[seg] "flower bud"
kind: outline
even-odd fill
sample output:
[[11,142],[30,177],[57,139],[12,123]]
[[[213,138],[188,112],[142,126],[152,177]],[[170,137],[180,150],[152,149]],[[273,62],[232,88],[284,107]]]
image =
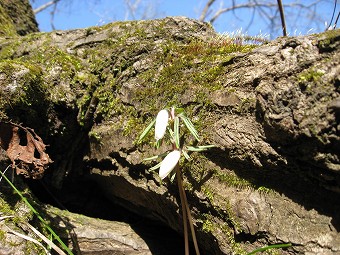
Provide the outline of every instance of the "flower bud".
[[155,139],[158,140],[162,139],[163,138],[166,131],[166,128],[168,124],[169,116],[168,110],[161,110],[157,115],[156,119],[155,130]]
[[163,160],[161,163],[159,173],[160,178],[163,179],[174,169],[180,158],[181,153],[177,150],[173,150],[175,151],[170,152]]

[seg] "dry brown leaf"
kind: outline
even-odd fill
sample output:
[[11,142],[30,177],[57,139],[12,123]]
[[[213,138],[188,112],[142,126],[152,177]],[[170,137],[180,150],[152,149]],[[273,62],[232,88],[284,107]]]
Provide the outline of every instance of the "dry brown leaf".
[[15,169],[17,174],[21,174],[28,178],[39,179],[43,177],[44,171],[48,168],[49,164],[53,162],[45,151],[46,146],[43,142],[41,138],[31,128],[23,127],[20,125],[8,122],[0,122],[0,146],[5,150],[7,155],[12,162],[13,169]]

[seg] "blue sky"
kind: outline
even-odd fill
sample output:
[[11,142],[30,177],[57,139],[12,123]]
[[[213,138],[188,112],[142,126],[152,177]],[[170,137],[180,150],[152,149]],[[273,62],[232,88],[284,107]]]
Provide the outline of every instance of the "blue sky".
[[[134,17],[127,12],[127,6],[124,0],[61,0],[55,13],[54,20],[54,25],[56,29],[61,30],[81,28],[106,24],[110,22],[136,18],[141,19],[143,11],[148,10],[148,17],[155,18],[160,18],[168,16],[186,16],[192,18],[198,18],[202,10],[204,5],[209,0],[152,0],[148,1],[142,0]],[[281,35],[280,29],[272,30],[268,30],[268,22],[264,22],[262,18],[256,14],[252,18],[252,12],[248,9],[240,9],[233,13],[230,12],[221,16],[214,24],[215,30],[221,33],[226,32],[233,32],[242,28],[242,32],[251,35],[266,34],[270,34],[274,37]],[[325,30],[325,22],[329,22],[333,13],[334,0],[322,0],[316,7],[315,11],[317,15],[315,22],[312,22],[305,16],[309,14],[305,10],[298,15],[297,8],[286,9],[287,28],[290,35],[295,35],[319,32]],[[52,7],[42,12],[37,14],[37,20],[41,31],[51,31],[51,15]],[[213,8],[215,12],[220,7],[227,7],[233,1],[229,0],[225,0],[222,6],[222,0],[217,0]],[[31,0],[34,9],[50,0]],[[308,4],[316,0],[300,0],[301,3]],[[247,0],[236,0],[235,3],[241,3]],[[289,3],[294,0],[283,0],[284,3]],[[276,21],[280,24],[280,18]],[[278,1],[274,0],[271,2],[275,3]],[[337,13],[339,10],[339,5],[338,3]],[[131,0],[132,3],[137,0]]]

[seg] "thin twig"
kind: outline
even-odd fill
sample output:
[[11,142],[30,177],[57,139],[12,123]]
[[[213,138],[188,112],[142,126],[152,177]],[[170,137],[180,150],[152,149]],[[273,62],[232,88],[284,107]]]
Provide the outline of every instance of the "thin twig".
[[217,0],[209,0],[206,4],[202,11],[200,16],[199,19],[200,21],[204,21],[208,15],[209,7],[210,9],[211,5]]
[[[270,2],[266,3],[258,2],[259,3],[253,2],[249,2],[245,3],[242,3],[237,5],[233,4],[233,5],[229,7],[221,8],[215,12],[215,13],[209,21],[211,24],[215,22],[217,18],[223,14],[224,13],[238,9],[249,8],[256,8],[261,7],[270,8],[277,7],[277,4],[275,3]],[[307,9],[317,4],[322,0],[316,0],[307,4],[304,4],[297,1],[291,3],[283,4],[283,7],[290,7],[290,8],[294,7]]]
[[40,238],[48,245],[53,249],[60,255],[66,255],[66,253],[64,252],[56,245],[40,232],[35,228],[33,226],[26,222],[25,224]]
[[332,24],[336,9],[337,4],[337,0],[334,0],[334,6],[332,16],[328,26],[326,29],[326,31],[330,29],[331,29],[331,24]]
[[25,235],[21,233],[17,232],[13,230],[7,226],[5,225],[7,228],[9,233],[10,233],[24,239],[32,242],[41,247],[45,252],[45,253],[50,255],[49,251],[37,240],[27,235]]
[[34,14],[36,14],[44,10],[53,5],[54,5],[60,1],[61,0],[53,0],[51,1],[46,3],[33,10]]
[[281,20],[283,33],[283,36],[287,36],[287,32],[285,20],[284,9],[283,10],[282,0],[277,0],[279,8]]

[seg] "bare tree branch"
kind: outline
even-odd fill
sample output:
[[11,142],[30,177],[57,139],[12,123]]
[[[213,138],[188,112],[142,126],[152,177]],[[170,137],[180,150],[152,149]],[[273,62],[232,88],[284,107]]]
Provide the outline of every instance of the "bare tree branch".
[[129,13],[132,17],[132,19],[136,19],[135,13],[139,6],[141,1],[139,0],[135,0],[132,4],[132,1],[130,0],[126,0],[124,1],[128,9],[128,10],[125,15],[125,20],[127,20],[129,16]]
[[311,15],[315,20],[316,16],[316,9],[313,8],[319,3],[326,0],[316,0],[305,3],[297,0],[289,3],[284,3],[283,4],[281,0],[277,0],[277,2],[272,1],[256,0],[250,0],[241,2],[236,0],[229,1],[229,6],[223,7],[223,1],[219,1],[222,5],[218,8],[215,7],[215,11],[213,11],[214,5],[217,1],[215,0],[208,0],[202,11],[199,19],[202,21],[207,20],[212,24],[222,15],[228,12],[232,12],[235,16],[235,11],[242,9],[246,9],[253,10],[252,15],[252,20],[256,14],[256,13],[262,16],[262,20],[268,23],[268,27],[273,31],[271,32],[276,32],[279,25],[278,21],[281,16],[281,28],[284,35],[287,35],[287,31],[285,18],[284,11],[283,13],[284,8],[288,10],[294,10],[295,14],[294,17],[301,10],[304,15]]
[[36,14],[44,10],[53,5],[55,5],[61,0],[54,0],[50,1],[44,4],[33,10],[34,14]]
[[154,7],[158,5],[155,4],[150,1],[134,0],[124,0],[127,9],[125,13],[125,16],[124,20],[128,20],[130,15],[133,20],[142,19],[148,19],[153,18],[156,16]]
[[200,21],[204,21],[207,18],[208,12],[211,6],[216,0],[209,0],[203,9],[199,18]]
[[54,25],[54,19],[55,13],[57,9],[57,5],[59,0],[54,4],[53,9],[51,12],[51,16],[50,23],[53,30],[57,30],[56,29]]
[[[329,30],[333,28],[332,26],[331,28],[331,25],[333,21],[335,13],[337,6],[337,0],[334,1],[334,6],[332,16],[328,26],[326,29],[327,30]],[[340,10],[339,13],[335,22],[334,29],[336,26],[336,24],[340,14]]]
[[282,0],[277,0],[280,13],[281,20],[283,33],[284,36],[287,36],[287,31],[285,21],[284,11],[282,3]]

